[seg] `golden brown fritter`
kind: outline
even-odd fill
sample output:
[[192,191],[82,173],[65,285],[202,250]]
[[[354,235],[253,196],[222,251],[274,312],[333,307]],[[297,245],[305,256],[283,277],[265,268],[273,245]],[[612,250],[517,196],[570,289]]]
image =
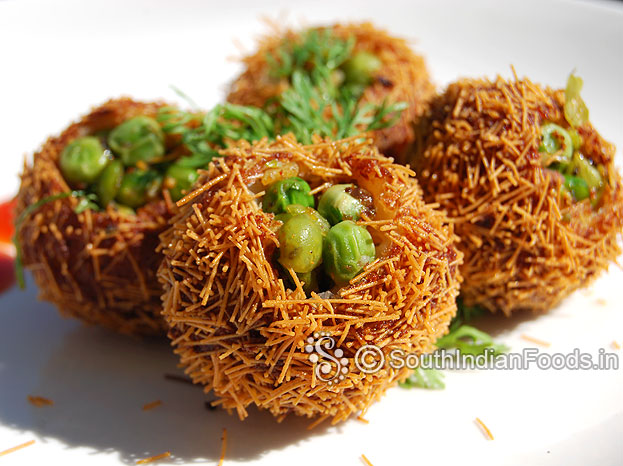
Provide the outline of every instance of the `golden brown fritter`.
[[[368,342],[386,350],[394,348],[418,354],[432,351],[437,338],[445,333],[455,312],[460,279],[458,270],[463,256],[454,248],[455,237],[444,216],[423,203],[413,172],[380,155],[370,143],[353,139],[302,146],[287,135],[272,143],[264,141],[225,150],[223,158],[215,158],[170,224],[170,228],[161,235],[161,247],[164,257],[158,276],[164,288],[164,314],[175,351],[192,380],[217,394],[217,403],[244,418],[251,403],[281,418],[289,413],[330,418],[337,423],[358,410],[364,410],[408,371],[387,366],[377,373],[367,375],[356,369],[351,358]],[[281,224],[272,213],[263,212],[259,201],[276,160],[292,168],[292,161],[298,166],[298,176],[307,181],[316,195],[336,183],[354,183],[372,194],[376,213],[373,219],[365,216],[358,223],[366,226],[376,244],[377,258],[345,286],[307,297],[298,280],[291,286],[282,278],[272,257],[279,246],[277,231]],[[333,383],[320,380],[305,346],[324,332],[332,338],[350,362],[349,371]]]
[[[88,323],[101,325],[126,334],[147,335],[164,333],[164,323],[161,317],[161,288],[156,278],[156,272],[161,257],[155,253],[159,233],[164,229],[170,211],[164,200],[150,203],[139,209],[135,215],[122,213],[111,206],[102,211],[86,210],[79,214],[74,211],[79,201],[74,197],[66,197],[45,203],[19,225],[18,236],[24,266],[32,272],[40,291],[41,299],[54,303],[63,315],[76,317]],[[25,164],[18,196],[17,215],[38,201],[54,195],[71,191],[59,168],[59,157],[64,148],[77,138],[115,127],[126,120],[138,115],[155,116],[162,104],[135,102],[127,97],[108,101],[69,127],[59,137],[51,137],[34,156],[31,164]]]
[[612,262],[621,251],[617,243],[623,224],[623,195],[620,175],[614,166],[614,147],[603,139],[589,122],[577,129],[583,141],[579,151],[596,165],[604,166],[606,184],[600,202],[593,208],[590,198],[578,203],[563,186],[564,179],[558,172],[543,168],[539,151],[542,124],[549,121],[569,129],[564,116],[564,92],[541,87],[526,79],[511,81],[498,78],[494,81],[482,79],[461,80],[450,85],[445,92],[432,101],[430,111],[418,127],[419,143],[412,160],[427,202],[438,202],[455,224],[455,232],[461,239],[460,248],[464,253],[462,296],[466,305],[480,305],[492,311],[499,310],[507,314],[524,309],[547,311],[576,288],[585,286]]

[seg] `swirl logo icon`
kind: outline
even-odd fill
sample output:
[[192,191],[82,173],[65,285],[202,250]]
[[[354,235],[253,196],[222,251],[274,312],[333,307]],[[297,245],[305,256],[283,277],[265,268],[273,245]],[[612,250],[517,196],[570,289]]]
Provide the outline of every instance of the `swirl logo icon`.
[[349,370],[349,363],[348,359],[344,357],[344,351],[338,348],[331,355],[331,351],[336,345],[335,340],[327,332],[316,332],[313,337],[308,337],[305,352],[310,353],[309,359],[315,366],[314,370],[317,378],[329,385],[342,381]]
[[359,348],[355,355],[354,362],[355,360],[355,365],[362,373],[371,374],[378,372],[385,364],[385,355],[379,347],[374,345],[364,345]]

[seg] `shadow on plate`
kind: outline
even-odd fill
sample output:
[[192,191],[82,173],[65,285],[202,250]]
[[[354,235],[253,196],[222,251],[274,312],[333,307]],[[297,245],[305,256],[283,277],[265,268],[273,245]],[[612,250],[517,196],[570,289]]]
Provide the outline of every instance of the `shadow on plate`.
[[[228,433],[227,458],[237,460],[256,459],[268,451],[307,441],[310,437],[325,433],[328,428],[319,427],[309,431],[310,420],[292,416],[278,424],[269,413],[251,410],[245,422],[221,410],[208,410],[205,405],[206,397],[200,388],[189,384],[165,379],[166,373],[182,375],[166,340],[138,341],[97,328],[83,326],[76,322],[60,318],[52,306],[37,301],[32,283],[24,294],[15,289],[2,296],[0,303],[0,423],[21,430],[33,431],[44,438],[58,439],[69,448],[88,447],[94,455],[100,452],[117,452],[123,462],[134,464],[136,460],[169,451],[175,463],[218,460],[221,450],[221,438],[224,427]],[[55,405],[47,407],[33,407],[26,401],[27,395],[37,395],[52,399]],[[143,405],[161,399],[162,405],[147,411],[142,410]]]

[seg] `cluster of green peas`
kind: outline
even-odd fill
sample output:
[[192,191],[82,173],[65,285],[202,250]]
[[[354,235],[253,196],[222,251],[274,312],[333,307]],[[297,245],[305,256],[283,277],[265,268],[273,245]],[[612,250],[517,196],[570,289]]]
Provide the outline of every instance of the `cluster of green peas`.
[[363,191],[351,184],[340,184],[331,186],[321,195],[316,211],[315,202],[309,184],[299,177],[291,177],[274,182],[268,186],[262,201],[262,207],[265,212],[273,213],[282,224],[278,231],[279,249],[277,261],[285,269],[292,269],[303,283],[305,292],[318,291],[323,278],[322,271],[337,285],[344,285],[361,272],[366,265],[374,260],[376,253],[373,239],[366,228],[355,223],[367,208],[359,197],[352,195],[354,190]]
[[538,150],[545,155],[542,159],[545,167],[561,173],[564,177],[564,186],[577,202],[590,198],[594,202],[598,201],[604,182],[600,171],[604,167],[596,167],[579,152],[582,142],[581,137],[574,128],[567,130],[554,123],[546,123],[541,128],[541,144]]
[[79,138],[67,145],[62,152],[59,161],[60,169],[66,181],[74,188],[87,189],[89,193],[96,195],[99,207],[104,208],[113,201],[119,209],[130,211],[160,197],[163,189],[168,189],[172,199],[177,201],[191,187],[198,177],[197,170],[184,166],[183,157],[173,162],[165,160],[166,145],[162,129],[155,119],[145,116],[137,116],[122,123],[108,132]]

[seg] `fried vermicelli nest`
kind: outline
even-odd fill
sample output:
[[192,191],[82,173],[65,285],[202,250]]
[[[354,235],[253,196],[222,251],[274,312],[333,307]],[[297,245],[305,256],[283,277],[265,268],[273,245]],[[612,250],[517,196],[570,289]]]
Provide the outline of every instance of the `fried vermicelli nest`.
[[[431,352],[436,339],[445,333],[456,310],[455,300],[459,286],[458,268],[463,256],[454,248],[455,237],[444,216],[422,203],[420,190],[410,170],[380,155],[371,144],[353,139],[302,146],[289,135],[270,143],[265,141],[226,150],[223,158],[216,158],[198,180],[195,191],[177,204],[188,201],[171,220],[171,227],[160,236],[164,259],[158,274],[164,289],[164,314],[175,351],[192,380],[217,394],[216,403],[244,418],[251,403],[281,418],[289,413],[341,421],[357,410],[363,410],[407,372],[388,367],[368,376],[357,369],[351,358],[365,343],[417,353]],[[298,279],[292,287],[282,278],[272,258],[279,245],[277,231],[281,224],[272,213],[264,213],[259,202],[264,192],[263,177],[275,161],[297,163],[299,176],[310,184],[313,195],[325,191],[330,184],[353,182],[373,194],[376,211],[375,220],[363,218],[358,224],[368,227],[377,249],[377,258],[344,287],[307,296]],[[331,383],[320,380],[305,348],[310,340],[327,333],[350,362],[348,373]]]
[[[406,40],[394,37],[368,23],[360,24],[338,24],[318,30],[330,29],[336,37],[346,40],[353,36],[355,40],[353,52],[365,51],[373,54],[381,60],[382,66],[374,75],[372,82],[367,86],[361,99],[362,103],[403,102],[409,104],[394,125],[372,133],[376,145],[382,153],[401,159],[414,138],[412,123],[414,119],[424,113],[428,101],[434,93],[434,87],[431,83],[424,58],[414,53]],[[246,69],[232,84],[227,100],[235,104],[262,107],[271,99],[281,94],[289,86],[287,78],[276,78],[271,75],[267,56],[279,56],[278,51],[284,42],[292,42],[297,40],[302,33],[286,29],[260,39],[258,50],[253,54],[242,59]]]
[[524,309],[543,311],[550,309],[573,290],[586,285],[611,263],[620,253],[619,240],[623,223],[623,196],[621,179],[614,165],[614,147],[603,139],[588,121],[576,129],[582,140],[581,153],[606,170],[602,198],[594,208],[589,198],[579,203],[563,188],[564,178],[556,172],[543,168],[539,151],[541,125],[547,121],[568,127],[563,111],[565,92],[540,87],[527,79],[508,81],[498,77],[495,81],[472,79],[452,83],[444,93],[432,101],[430,113],[419,126],[421,141],[412,161],[427,201],[439,203],[453,221],[465,259],[461,270],[464,278],[461,292],[466,305],[480,305],[492,311],[499,310],[507,314]]
[[[75,211],[79,201],[75,196],[68,196],[45,202],[18,225],[18,236],[24,267],[31,271],[40,291],[40,298],[55,304],[63,315],[78,318],[87,323],[101,325],[122,333],[138,335],[164,334],[164,322],[160,316],[162,291],[155,274],[161,258],[155,252],[159,234],[166,224],[169,210],[163,200],[150,203],[137,210],[136,215],[124,213],[111,206],[101,211],[87,209],[80,213]],[[59,137],[51,137],[34,156],[31,164],[25,163],[18,195],[17,215],[37,202],[72,190],[65,180],[59,168],[59,157],[65,147],[75,139],[117,126],[128,119],[140,115],[155,116],[161,104],[135,102],[127,97],[108,101],[69,127]]]

